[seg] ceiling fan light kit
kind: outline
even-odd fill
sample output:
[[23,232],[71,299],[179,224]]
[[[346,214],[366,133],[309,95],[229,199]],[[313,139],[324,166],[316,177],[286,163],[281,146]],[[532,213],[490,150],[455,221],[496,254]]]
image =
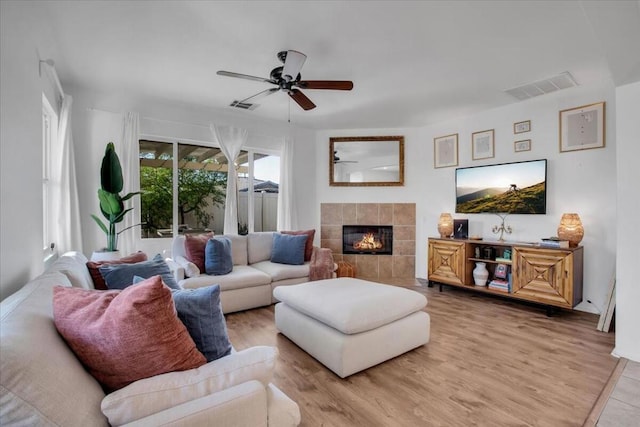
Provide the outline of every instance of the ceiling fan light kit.
[[282,72],[282,77],[287,81],[291,81],[296,79],[299,75],[299,73],[307,57],[303,54],[293,50],[286,52],[280,52],[278,55],[279,59],[283,53],[285,58],[284,65]]
[[268,83],[275,85],[278,87],[265,90],[239,101],[232,102],[231,106],[235,107],[251,104],[249,101],[254,101],[272,94],[279,91],[287,92],[290,97],[305,111],[313,109],[317,106],[302,92],[298,88],[302,89],[341,90],[352,90],[353,86],[353,81],[319,80],[311,80],[305,81],[301,80],[300,71],[306,60],[306,55],[300,52],[292,50],[278,52],[277,57],[284,65],[273,69],[270,74],[270,79],[221,70],[217,72],[217,75],[244,79]]

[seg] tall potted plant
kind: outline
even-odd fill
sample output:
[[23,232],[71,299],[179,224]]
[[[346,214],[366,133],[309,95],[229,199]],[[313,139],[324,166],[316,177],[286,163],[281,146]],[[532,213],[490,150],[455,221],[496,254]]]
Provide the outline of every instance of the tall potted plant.
[[118,238],[121,233],[132,227],[128,227],[118,231],[116,225],[122,221],[127,213],[134,208],[125,208],[124,202],[130,199],[134,196],[141,193],[134,192],[121,196],[120,193],[123,189],[123,178],[121,164],[118,157],[113,143],[109,142],[106,147],[105,154],[102,161],[101,168],[101,187],[98,191],[98,195],[101,213],[107,221],[107,224],[95,215],[91,215],[98,225],[105,232],[107,239],[107,245],[103,251],[112,253],[117,252]]

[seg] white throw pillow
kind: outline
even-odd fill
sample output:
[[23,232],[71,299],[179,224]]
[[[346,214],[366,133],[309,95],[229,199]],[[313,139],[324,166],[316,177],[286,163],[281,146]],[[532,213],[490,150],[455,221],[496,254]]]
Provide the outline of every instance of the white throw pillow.
[[101,408],[104,415],[108,417],[110,425],[122,425],[175,406],[243,383],[252,380],[260,381],[266,388],[272,378],[278,351],[275,347],[257,346],[224,357],[208,363],[198,368],[184,371],[168,373],[137,381],[106,396],[102,401]]
[[184,267],[186,277],[198,277],[201,273],[197,265],[191,262],[182,256],[176,256],[175,260],[183,269]]

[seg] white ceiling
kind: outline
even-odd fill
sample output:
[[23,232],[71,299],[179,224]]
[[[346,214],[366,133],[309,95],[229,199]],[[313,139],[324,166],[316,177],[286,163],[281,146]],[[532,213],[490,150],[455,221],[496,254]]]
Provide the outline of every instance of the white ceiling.
[[[224,109],[232,100],[245,98],[271,86],[263,83],[215,75],[218,69],[265,77],[280,64],[275,55],[279,50],[296,49],[309,56],[302,70],[303,80],[341,79],[355,81],[352,92],[313,90],[304,91],[318,108],[305,112],[291,102],[291,122],[311,128],[369,128],[419,126],[517,102],[503,90],[569,71],[580,85],[611,81],[618,85],[640,80],[640,1],[504,1],[397,2],[296,1],[292,2],[152,1],[118,2],[78,1],[41,1],[51,25],[59,57],[54,58],[62,83],[101,91]],[[281,92],[259,101],[260,106],[253,111],[232,110],[240,114],[287,121],[290,98]]]

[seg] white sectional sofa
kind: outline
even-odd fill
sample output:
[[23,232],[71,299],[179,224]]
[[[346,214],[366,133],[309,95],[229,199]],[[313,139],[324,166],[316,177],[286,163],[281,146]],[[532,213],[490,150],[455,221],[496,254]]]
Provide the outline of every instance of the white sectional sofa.
[[[231,240],[232,257],[234,266],[231,273],[224,275],[214,275],[201,274],[196,277],[184,278],[184,269],[178,268],[177,273],[178,284],[185,289],[195,288],[219,284],[221,289],[221,300],[223,312],[227,313],[264,306],[277,302],[273,297],[273,289],[280,286],[304,283],[310,281],[310,270],[314,267],[314,263],[321,258],[331,257],[330,249],[322,249],[314,246],[311,261],[306,262],[302,265],[289,265],[270,262],[274,232],[257,232],[246,235],[224,235]],[[178,236],[173,240],[172,249],[172,258],[186,257],[184,236]],[[337,266],[331,261],[328,265],[324,278],[329,278],[333,276]],[[324,256],[320,256],[321,251]]]
[[296,426],[301,421],[298,405],[270,382],[277,357],[277,349],[270,347],[255,347],[231,354],[192,370],[168,373],[140,380],[106,396],[99,383],[89,374],[59,334],[54,324],[52,302],[53,288],[58,285],[91,288],[93,284],[85,264],[87,260],[82,254],[74,253],[60,257],[47,272],[25,284],[23,288],[0,303],[0,426],[28,426],[176,425],[205,426],[213,425],[236,426]]

